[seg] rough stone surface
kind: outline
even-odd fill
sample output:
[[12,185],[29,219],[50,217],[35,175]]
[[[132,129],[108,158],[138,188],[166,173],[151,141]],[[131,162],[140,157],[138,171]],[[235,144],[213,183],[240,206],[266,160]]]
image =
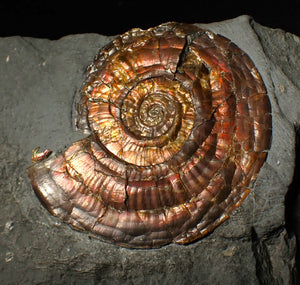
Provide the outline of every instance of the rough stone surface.
[[31,151],[38,146],[58,151],[85,136],[74,132],[72,122],[73,99],[84,80],[85,69],[93,60],[99,49],[113,38],[94,34],[74,35],[55,41],[31,38],[13,37],[0,39],[0,239],[0,268],[1,284],[195,284],[296,284],[295,256],[296,238],[287,232],[285,225],[285,197],[292,182],[295,162],[295,136],[294,125],[300,123],[300,83],[299,60],[300,39],[294,35],[260,26],[247,16],[242,16],[232,20],[200,26],[229,38],[248,54],[255,64],[262,76],[271,100],[273,119],[273,135],[272,146],[267,159],[249,196],[227,221],[206,238],[187,246],[169,245],[160,249],[146,250],[130,250],[101,242],[85,233],[77,232],[50,215],[41,205],[31,188],[25,169],[31,164]]

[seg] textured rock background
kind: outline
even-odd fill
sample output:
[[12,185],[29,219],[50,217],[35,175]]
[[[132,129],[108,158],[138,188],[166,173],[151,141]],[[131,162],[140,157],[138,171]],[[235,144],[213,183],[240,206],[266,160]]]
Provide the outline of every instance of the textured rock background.
[[[200,26],[221,34],[230,39],[249,55],[262,75],[271,100],[273,116],[273,141],[268,157],[249,196],[228,220],[207,237],[189,246],[170,245],[156,250],[130,250],[101,242],[84,233],[77,232],[50,215],[41,205],[30,186],[25,170],[31,164],[31,151],[38,146],[58,151],[62,150],[85,135],[74,132],[72,122],[73,99],[84,80],[85,70],[100,48],[114,38],[93,34],[71,35],[56,41],[42,39],[18,37],[0,38],[0,244],[0,276],[3,284],[110,284],[185,284],[292,284],[296,282],[295,250],[296,244],[291,222],[287,233],[285,217],[285,198],[293,179],[295,163],[295,128],[300,122],[300,83],[300,39],[294,35],[264,27],[254,22],[247,15],[232,20]],[[294,189],[290,199],[294,208],[298,200]]]

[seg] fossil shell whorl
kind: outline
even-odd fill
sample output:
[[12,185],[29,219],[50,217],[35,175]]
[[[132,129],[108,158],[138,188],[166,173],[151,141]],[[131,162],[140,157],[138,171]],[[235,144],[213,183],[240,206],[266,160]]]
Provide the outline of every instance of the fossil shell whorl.
[[248,186],[255,178],[266,157],[271,138],[271,112],[270,105],[262,79],[249,57],[228,39],[192,25],[168,23],[148,30],[134,29],[120,36],[103,48],[89,69],[78,108],[77,126],[83,130],[90,130],[91,136],[75,143],[62,155],[46,159],[33,165],[28,171],[35,191],[50,212],[76,228],[86,230],[98,235],[111,242],[130,247],[150,248],[162,246],[171,242],[186,244],[203,237],[226,219],[235,208],[239,206],[249,192]]

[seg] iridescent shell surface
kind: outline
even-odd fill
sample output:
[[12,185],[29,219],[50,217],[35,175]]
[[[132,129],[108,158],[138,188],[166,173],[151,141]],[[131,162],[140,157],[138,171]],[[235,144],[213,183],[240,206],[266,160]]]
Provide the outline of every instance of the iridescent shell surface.
[[60,156],[51,156],[35,163],[28,171],[34,190],[49,212],[76,228],[90,232],[109,242],[132,248],[154,248],[170,243],[187,244],[205,236],[225,220],[242,202],[250,191],[248,187],[255,179],[266,158],[271,140],[271,107],[262,79],[250,58],[232,42],[224,37],[188,24],[168,23],[147,30],[133,29],[118,37],[100,51],[93,64],[89,67],[86,81],[82,89],[78,109],[77,128],[90,132],[90,136],[73,144]]

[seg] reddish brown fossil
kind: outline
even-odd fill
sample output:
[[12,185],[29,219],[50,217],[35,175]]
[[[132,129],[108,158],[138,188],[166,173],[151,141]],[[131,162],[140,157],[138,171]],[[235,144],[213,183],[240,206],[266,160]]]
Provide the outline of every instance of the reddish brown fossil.
[[78,109],[77,127],[83,130],[90,130],[90,136],[73,144],[65,153],[57,157],[52,156],[31,166],[28,171],[35,192],[49,211],[60,219],[78,229],[85,230],[102,237],[106,240],[126,247],[145,248],[158,247],[172,242],[182,244],[190,243],[206,235],[226,219],[242,202],[249,192],[249,184],[254,181],[266,157],[271,138],[271,108],[262,79],[250,58],[232,42],[221,36],[189,24],[167,23],[148,30],[134,29],[118,37],[101,50],[94,62],[89,68]]

